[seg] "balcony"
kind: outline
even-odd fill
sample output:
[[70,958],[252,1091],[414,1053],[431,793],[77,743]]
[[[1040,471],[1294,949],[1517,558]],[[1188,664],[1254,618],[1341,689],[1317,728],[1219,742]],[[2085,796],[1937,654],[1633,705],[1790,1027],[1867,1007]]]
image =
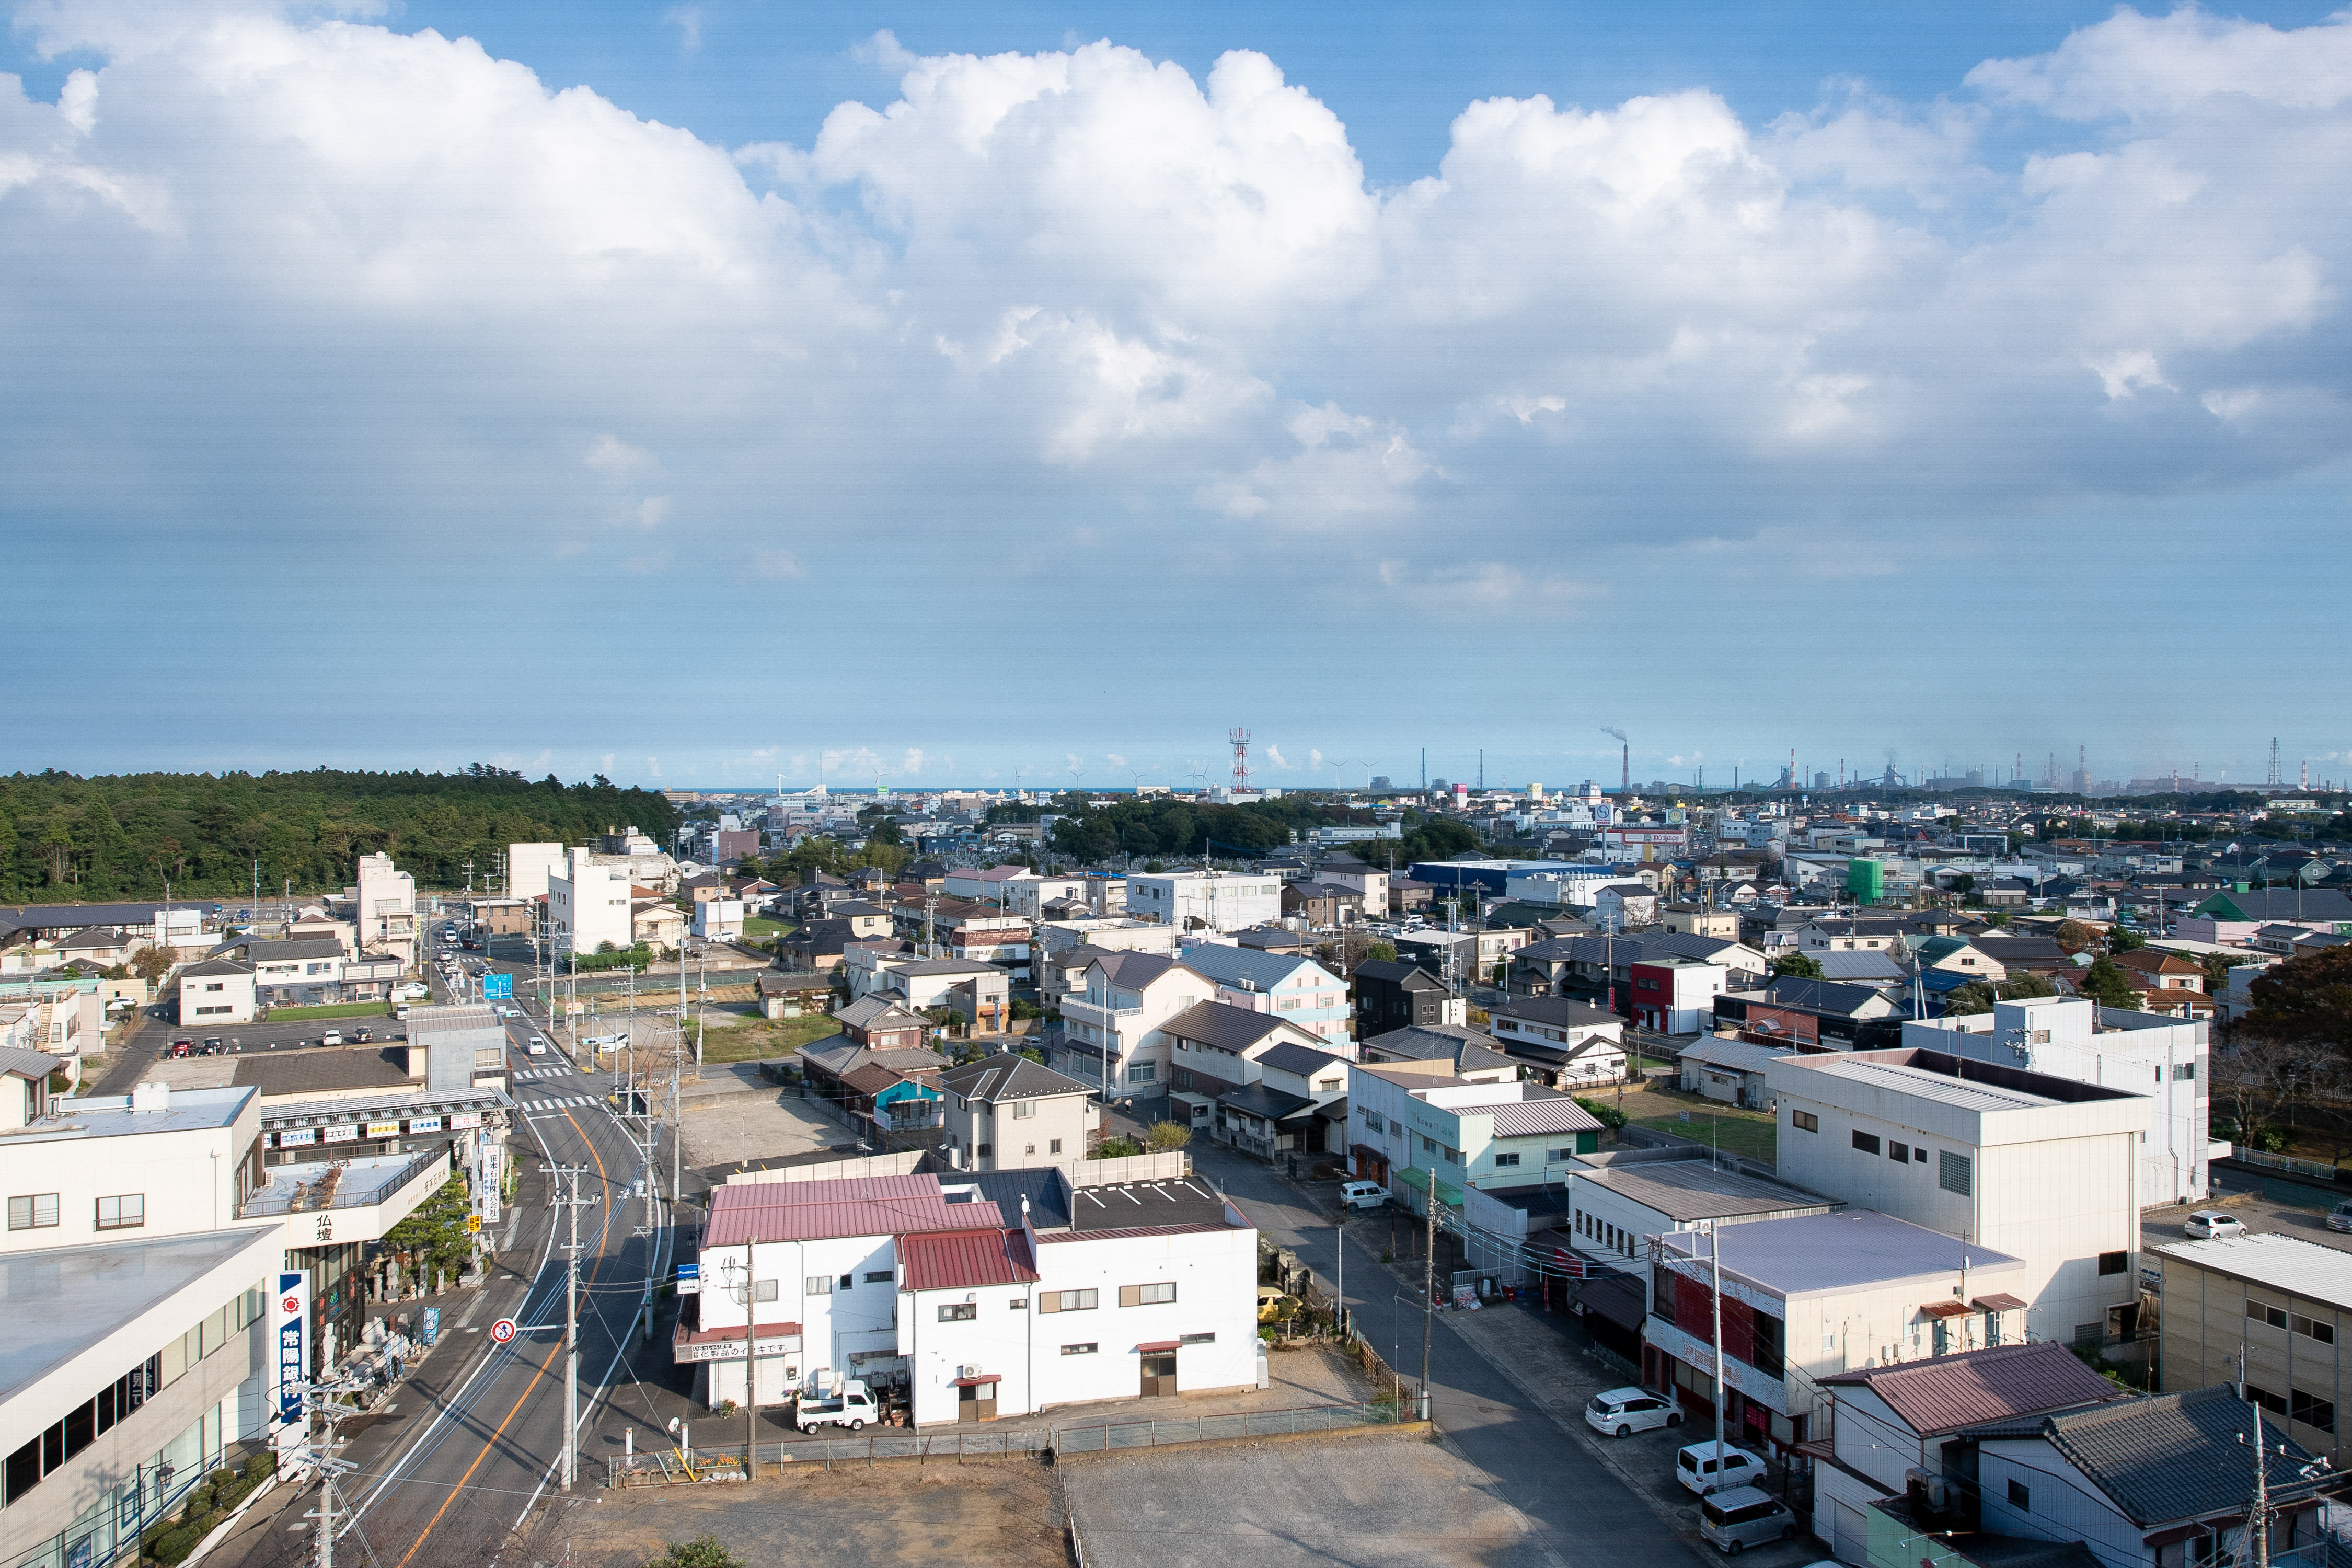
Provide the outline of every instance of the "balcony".
[[1066,1025],[1083,1026],[1118,1037],[1140,1025],[1144,1010],[1139,1007],[1118,1008],[1090,1003],[1073,996],[1066,996],[1060,1006]]

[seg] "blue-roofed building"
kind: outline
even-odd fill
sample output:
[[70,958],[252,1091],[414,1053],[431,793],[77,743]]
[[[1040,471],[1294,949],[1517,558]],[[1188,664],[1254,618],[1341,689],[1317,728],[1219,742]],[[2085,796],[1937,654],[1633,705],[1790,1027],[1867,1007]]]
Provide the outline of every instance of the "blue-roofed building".
[[1267,1014],[1308,1033],[1336,1054],[1352,1058],[1355,1054],[1349,996],[1345,982],[1311,959],[1221,943],[1202,942],[1184,948],[1180,955],[1182,964],[1216,986],[1216,1002]]

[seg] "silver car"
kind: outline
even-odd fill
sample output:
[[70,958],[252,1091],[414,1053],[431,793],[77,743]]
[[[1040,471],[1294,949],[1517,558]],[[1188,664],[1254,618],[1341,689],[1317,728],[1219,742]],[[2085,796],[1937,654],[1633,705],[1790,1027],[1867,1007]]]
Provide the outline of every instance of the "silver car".
[[2206,1209],[2192,1212],[2183,1223],[2183,1231],[2189,1237],[2198,1238],[2217,1238],[2241,1237],[2248,1234],[2245,1226],[2238,1217],[2223,1210]]
[[1800,1523],[1790,1507],[1754,1486],[1738,1486],[1705,1497],[1700,1507],[1703,1536],[1727,1554],[1737,1555],[1748,1546],[1794,1538],[1800,1531]]
[[2333,1231],[2344,1232],[2352,1231],[2352,1200],[2338,1204],[2327,1215],[2326,1222],[2327,1228]]
[[1588,1403],[1583,1415],[1588,1425],[1601,1433],[1622,1438],[1635,1431],[1679,1426],[1684,1417],[1671,1396],[1638,1387],[1626,1386],[1598,1394]]

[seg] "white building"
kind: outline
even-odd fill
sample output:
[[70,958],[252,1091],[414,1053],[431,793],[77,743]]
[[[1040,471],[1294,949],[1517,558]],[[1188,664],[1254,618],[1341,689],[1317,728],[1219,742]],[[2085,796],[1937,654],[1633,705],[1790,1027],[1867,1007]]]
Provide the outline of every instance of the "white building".
[[376,853],[359,858],[354,895],[357,947],[362,952],[375,950],[397,952],[404,964],[413,964],[416,956],[415,883],[412,875],[396,869],[389,854]]
[[692,906],[692,930],[694,937],[705,941],[737,941],[742,936],[746,905],[740,899],[698,900]]
[[626,950],[633,942],[633,926],[629,877],[625,871],[604,861],[584,847],[567,850],[564,866],[550,875],[547,891],[550,935],[556,953],[594,954],[610,943],[613,950]]
[[1081,1079],[1092,1079],[1114,1094],[1156,1095],[1170,1082],[1171,1047],[1162,1030],[1169,1021],[1195,1004],[1215,999],[1216,984],[1170,956],[1151,953],[1122,952],[1096,958],[1086,973],[1083,993],[1067,993],[1060,1002],[1065,1020],[1064,1070]]
[[950,1160],[961,1168],[988,1171],[1060,1166],[1088,1154],[1098,1111],[1092,1100],[1095,1088],[1012,1053],[999,1052],[940,1073],[938,1083],[944,1101],[944,1147]]
[[2210,1108],[2209,1024],[2160,1015],[2100,1007],[2088,999],[2051,997],[1997,1002],[1992,1013],[1904,1022],[1904,1044],[2147,1095],[2153,1103],[2147,1138],[2140,1149],[2138,1200],[2143,1209],[2200,1201],[2207,1197]]
[[555,843],[511,843],[507,848],[507,896],[532,900],[547,894],[551,879],[562,873],[565,863],[564,846]]
[[1131,875],[1129,879],[1128,906],[1129,913],[1184,930],[1231,931],[1279,922],[1281,917],[1280,878],[1268,874],[1209,871]]
[[[1601,1124],[1570,1096],[1527,1082],[1475,1082],[1392,1067],[1370,1067],[1350,1063],[1349,1079],[1349,1137],[1359,1170],[1376,1170],[1392,1192],[1424,1191],[1431,1169],[1442,1184],[1496,1189],[1565,1182],[1579,1155],[1596,1152]],[[1419,1186],[1403,1180],[1403,1173],[1418,1168],[1423,1173]]]
[[2023,1266],[2011,1289],[2028,1303],[2025,1326],[2033,1336],[2092,1347],[2132,1339],[2137,1324],[2140,1144],[2156,1102],[2143,1094],[1922,1049],[1894,1049],[1785,1057],[1767,1065],[1766,1077],[1779,1102],[1775,1173],[1788,1183],[2012,1256]]

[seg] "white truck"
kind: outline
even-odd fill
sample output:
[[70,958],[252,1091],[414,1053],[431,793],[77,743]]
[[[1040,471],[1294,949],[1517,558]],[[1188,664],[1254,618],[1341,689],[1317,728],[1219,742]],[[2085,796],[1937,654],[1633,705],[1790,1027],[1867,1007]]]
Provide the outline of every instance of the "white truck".
[[877,1407],[867,1384],[861,1379],[849,1379],[835,1388],[800,1394],[795,1404],[794,1423],[797,1429],[805,1433],[825,1425],[845,1426],[854,1433],[877,1417]]

